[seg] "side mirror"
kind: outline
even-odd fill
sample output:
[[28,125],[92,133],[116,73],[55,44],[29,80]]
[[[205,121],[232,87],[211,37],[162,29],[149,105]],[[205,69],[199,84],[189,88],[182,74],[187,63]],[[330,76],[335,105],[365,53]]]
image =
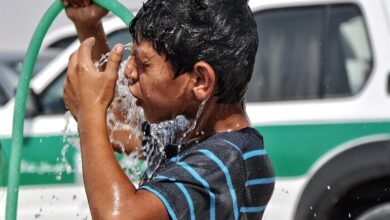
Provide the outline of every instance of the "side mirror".
[[29,93],[26,102],[26,118],[32,118],[39,114],[39,108],[38,97],[30,88]]

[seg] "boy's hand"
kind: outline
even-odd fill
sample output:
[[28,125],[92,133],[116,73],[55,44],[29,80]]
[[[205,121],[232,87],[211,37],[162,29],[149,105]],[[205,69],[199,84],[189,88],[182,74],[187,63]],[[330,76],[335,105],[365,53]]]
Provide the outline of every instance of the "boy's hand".
[[124,49],[122,45],[116,45],[110,53],[105,71],[103,72],[96,71],[91,58],[91,54],[92,48],[95,42],[95,38],[88,38],[80,45],[79,49],[70,56],[66,81],[64,87],[64,100],[65,104],[77,121],[80,115],[97,115],[93,113],[105,114],[105,115],[108,107],[113,99],[119,66],[123,55]]
[[95,4],[91,4],[91,0],[63,0],[64,5],[69,7],[66,7],[66,14],[69,19],[77,26],[92,26],[97,24],[108,12],[107,10]]

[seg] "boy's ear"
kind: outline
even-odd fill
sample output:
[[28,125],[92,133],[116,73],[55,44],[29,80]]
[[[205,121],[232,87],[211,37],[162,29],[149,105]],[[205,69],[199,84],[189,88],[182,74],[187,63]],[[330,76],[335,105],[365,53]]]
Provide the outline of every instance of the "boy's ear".
[[198,61],[194,66],[192,74],[193,87],[192,90],[197,100],[202,101],[211,96],[214,90],[216,79],[216,75],[214,69],[207,63],[203,61]]

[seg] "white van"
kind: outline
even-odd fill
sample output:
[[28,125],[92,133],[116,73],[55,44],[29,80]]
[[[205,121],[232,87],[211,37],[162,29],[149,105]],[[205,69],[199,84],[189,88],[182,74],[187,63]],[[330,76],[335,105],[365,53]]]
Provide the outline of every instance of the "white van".
[[[253,76],[246,97],[246,108],[252,124],[263,134],[267,151],[273,163],[277,177],[274,194],[264,216],[266,220],[349,219],[363,219],[380,208],[389,207],[390,197],[390,0],[252,0],[249,4],[253,10],[258,27],[260,43]],[[23,150],[19,215],[21,219],[30,219],[37,216],[44,219],[81,219],[89,215],[79,171],[76,150],[72,148],[66,152],[66,157],[74,169],[68,175],[62,162],[62,131],[65,126],[64,111],[62,103],[62,85],[69,55],[78,47],[75,42],[32,79],[31,87],[35,95],[36,105],[32,107],[31,117],[26,119],[25,136],[25,145]],[[0,166],[6,171],[0,173],[0,184],[5,187],[7,164],[9,158],[13,100],[0,107]],[[111,25],[104,25],[108,33],[123,33],[125,37],[119,42],[128,43],[129,36],[125,27],[111,28],[122,21],[114,18]],[[5,203],[5,188],[0,189],[0,209]],[[382,212],[382,217],[390,215],[388,211]],[[61,179],[56,178],[61,171]]]
[[272,160],[277,175],[275,192],[266,213],[266,219],[354,219],[385,203],[390,203],[390,19],[390,0],[350,0],[346,1],[332,0],[290,0],[251,1],[259,31],[260,44],[253,77],[247,93],[247,111],[252,124],[264,135],[266,148]]

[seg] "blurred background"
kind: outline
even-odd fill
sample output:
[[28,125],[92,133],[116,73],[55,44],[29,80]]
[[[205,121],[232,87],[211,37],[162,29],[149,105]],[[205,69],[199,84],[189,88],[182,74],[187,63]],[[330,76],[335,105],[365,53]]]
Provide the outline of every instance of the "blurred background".
[[[275,168],[276,178],[274,194],[264,214],[264,220],[308,220],[312,219],[331,220],[347,219],[368,220],[390,220],[390,0],[250,0],[249,4],[254,14],[260,39],[252,78],[245,97],[246,109],[252,124],[264,137],[265,146]],[[66,116],[62,96],[62,88],[65,77],[69,55],[78,48],[77,35],[63,12],[55,21],[45,38],[33,74],[26,109],[25,132],[21,168],[21,185],[19,197],[18,219],[91,219],[82,181],[80,154],[75,136],[77,129],[76,124]],[[11,143],[12,120],[16,89],[27,46],[40,19],[53,0],[21,0],[17,1],[3,0],[0,4],[0,219],[4,220],[7,180]],[[115,16],[109,15],[103,21],[109,45],[132,42],[126,26]],[[137,179],[137,174],[130,169],[135,164],[125,156],[117,155],[118,160],[130,178]],[[119,0],[135,13],[143,3],[138,0]]]
[[[26,50],[32,35],[41,18],[52,2],[54,0],[42,0],[36,1],[22,0],[18,1],[4,0],[0,2],[0,27],[2,31],[0,35],[0,51],[13,51]],[[72,24],[66,17],[64,13],[61,13],[51,26],[49,33],[57,30],[66,25]],[[124,0],[119,1],[132,10],[136,10],[140,8],[143,1],[139,0]]]

